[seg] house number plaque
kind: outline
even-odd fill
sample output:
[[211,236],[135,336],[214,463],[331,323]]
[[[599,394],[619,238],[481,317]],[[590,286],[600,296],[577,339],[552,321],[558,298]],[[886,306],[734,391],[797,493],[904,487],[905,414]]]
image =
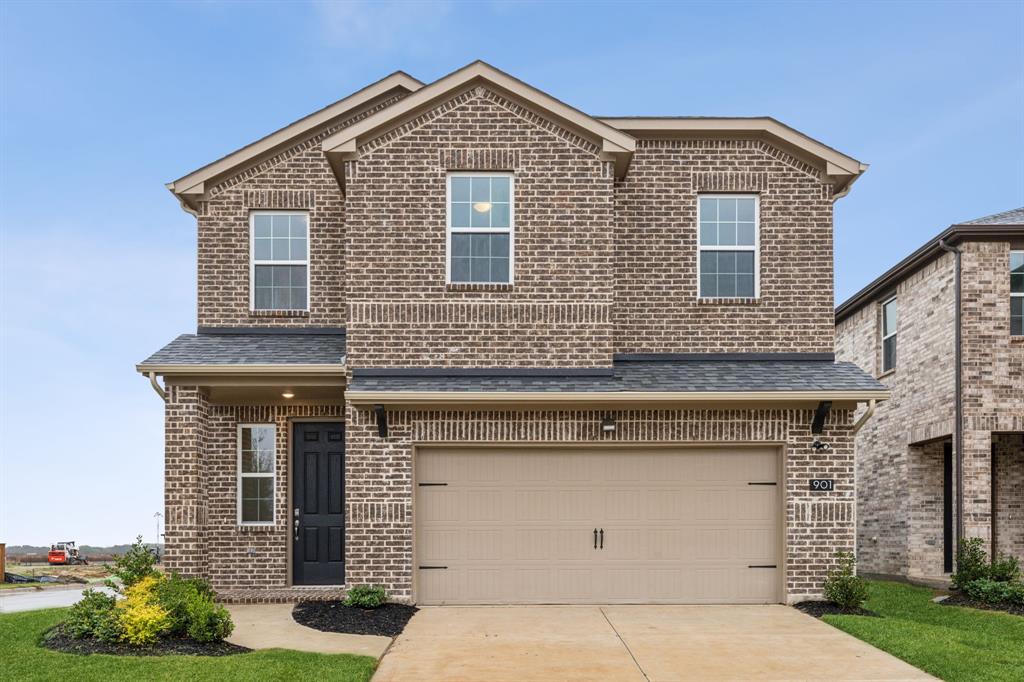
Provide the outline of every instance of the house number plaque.
[[810,479],[810,491],[819,491],[823,492],[828,491],[834,491],[834,479]]

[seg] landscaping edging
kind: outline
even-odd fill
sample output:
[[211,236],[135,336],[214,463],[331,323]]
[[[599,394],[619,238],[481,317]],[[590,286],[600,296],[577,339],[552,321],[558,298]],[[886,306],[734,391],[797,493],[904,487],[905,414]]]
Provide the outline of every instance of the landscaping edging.
[[251,649],[223,641],[203,643],[187,638],[172,638],[162,639],[152,646],[142,647],[121,643],[109,643],[91,638],[76,639],[65,633],[61,624],[43,634],[40,646],[59,652],[82,655],[101,654],[128,656],[196,655],[203,656],[225,656],[251,652]]
[[388,603],[374,609],[364,609],[346,606],[342,601],[306,601],[296,605],[292,611],[292,617],[299,624],[319,631],[349,634],[395,637],[403,631],[407,623],[418,610],[416,607],[404,604]]
[[879,614],[862,608],[858,608],[854,610],[844,610],[832,602],[820,601],[805,601],[791,605],[796,609],[806,614],[819,619],[826,615],[845,615],[875,617],[881,617]]
[[1005,602],[993,603],[986,602],[974,599],[962,593],[951,593],[949,596],[937,603],[947,606],[955,606],[971,608],[983,610],[1004,612],[1016,616],[1024,616],[1024,605]]

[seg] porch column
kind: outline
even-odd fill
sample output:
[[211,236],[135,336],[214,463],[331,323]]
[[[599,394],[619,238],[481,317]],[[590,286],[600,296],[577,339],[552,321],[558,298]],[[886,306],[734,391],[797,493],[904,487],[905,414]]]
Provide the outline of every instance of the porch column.
[[207,576],[207,550],[206,539],[207,505],[204,458],[207,439],[208,402],[198,387],[170,385],[167,390],[165,413],[165,567],[187,575],[203,577]]

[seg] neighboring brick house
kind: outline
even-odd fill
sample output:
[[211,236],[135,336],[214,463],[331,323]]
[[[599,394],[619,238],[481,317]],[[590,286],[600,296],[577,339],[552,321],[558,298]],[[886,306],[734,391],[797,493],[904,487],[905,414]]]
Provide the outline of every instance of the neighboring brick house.
[[[878,406],[872,419],[856,436],[859,566],[864,572],[920,578],[942,578],[953,570],[957,537],[984,537],[987,551],[1011,554],[1024,561],[1024,212],[1023,208],[951,226],[836,309],[836,355],[869,371],[892,390],[892,399]],[[960,320],[957,316],[957,257],[960,261]],[[959,321],[960,378],[957,371]],[[958,416],[957,389],[959,381],[961,401]]]
[[169,568],[208,577],[225,600],[282,600],[339,596],[351,584],[382,584],[397,598],[421,603],[786,602],[817,596],[837,551],[855,549],[854,410],[889,391],[854,365],[833,361],[832,205],[867,166],[768,118],[593,118],[479,61],[426,86],[400,72],[168,185],[198,224],[198,333],[181,336],[138,366],[166,399],[166,561]]

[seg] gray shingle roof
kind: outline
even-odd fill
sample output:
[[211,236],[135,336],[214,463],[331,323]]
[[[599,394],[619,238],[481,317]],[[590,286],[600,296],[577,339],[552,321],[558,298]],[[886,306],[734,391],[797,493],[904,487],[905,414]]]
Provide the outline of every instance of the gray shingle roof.
[[964,225],[1024,225],[1024,207],[1023,207],[960,223]]
[[467,391],[578,392],[737,392],[886,390],[883,385],[852,363],[815,360],[729,360],[689,359],[666,361],[619,361],[612,369],[583,372],[568,370],[535,370],[524,372],[497,369],[485,370],[354,370],[350,391]]
[[257,334],[183,334],[145,360],[142,366],[195,365],[273,365],[282,364],[324,365],[344,363],[345,355],[345,336],[341,334]]

